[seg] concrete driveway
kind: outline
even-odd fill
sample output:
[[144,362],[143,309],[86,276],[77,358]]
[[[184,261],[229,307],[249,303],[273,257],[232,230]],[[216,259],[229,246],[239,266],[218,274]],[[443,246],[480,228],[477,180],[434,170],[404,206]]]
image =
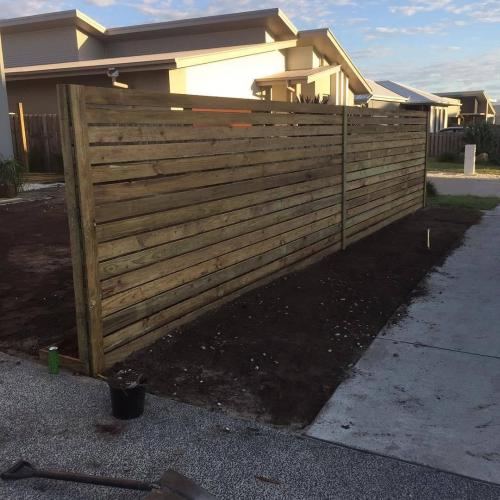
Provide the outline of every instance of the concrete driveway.
[[477,174],[474,176],[466,176],[463,174],[445,173],[429,172],[427,175],[428,180],[434,184],[439,194],[448,195],[470,195],[486,197],[495,196],[500,197],[500,175]]
[[399,320],[385,328],[355,367],[353,375],[341,385],[307,431],[309,436],[391,456],[500,484],[500,207],[485,215],[481,223],[468,231],[464,245],[455,251],[444,264],[429,276],[424,285],[425,294],[415,297],[406,311],[400,311]]

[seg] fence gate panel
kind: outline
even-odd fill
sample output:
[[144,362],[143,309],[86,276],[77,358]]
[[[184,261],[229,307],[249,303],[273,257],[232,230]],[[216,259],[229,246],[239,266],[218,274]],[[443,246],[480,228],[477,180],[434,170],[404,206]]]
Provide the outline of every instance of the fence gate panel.
[[67,123],[62,122],[66,180],[69,203],[80,346],[88,358],[91,373],[97,373],[162,337],[169,331],[229,299],[292,270],[306,266],[423,205],[424,191],[426,115],[418,112],[378,116],[373,111],[317,104],[296,104],[254,100],[168,94],[74,86],[59,86],[60,116],[68,116]]

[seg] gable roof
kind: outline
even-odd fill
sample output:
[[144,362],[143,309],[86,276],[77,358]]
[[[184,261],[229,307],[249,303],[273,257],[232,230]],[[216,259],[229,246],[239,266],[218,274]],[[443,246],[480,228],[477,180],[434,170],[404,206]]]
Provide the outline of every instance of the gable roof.
[[390,102],[404,103],[408,101],[408,97],[402,96],[394,92],[372,80],[367,79],[371,92],[367,94],[359,95],[355,97],[355,104],[363,104],[367,103],[372,100]]
[[492,100],[484,90],[474,90],[470,91],[463,91],[443,92],[439,92],[435,94],[439,96],[454,98],[459,99],[465,97],[475,97],[481,102],[485,104],[487,103],[491,114],[496,114],[494,103]]
[[256,82],[261,85],[272,84],[273,82],[288,81],[292,83],[298,83],[298,82],[307,84],[315,82],[319,78],[331,75],[341,70],[340,65],[332,65],[330,66],[323,66],[316,68],[309,69],[289,70],[262,77],[257,78]]
[[56,27],[71,26],[77,27],[95,36],[101,36],[105,34],[106,28],[93,19],[78,10],[69,10],[43,14],[6,19],[0,19],[0,33],[10,33],[22,31],[34,31]]
[[355,94],[362,94],[371,91],[366,79],[364,78],[347,53],[340,44],[329,28],[321,28],[319,29],[306,30],[298,32],[299,41],[299,45],[306,45],[311,43],[325,55],[329,60],[331,64],[340,64],[344,67],[342,69],[349,79],[351,85],[354,90]]
[[387,80],[385,81],[377,81],[376,83],[381,86],[384,87],[394,93],[407,98],[407,104],[416,104],[427,105],[444,106],[459,105],[461,104],[460,100],[443,97],[431,93],[414,87],[397,82]]
[[224,60],[293,47],[298,43],[295,39],[286,41],[240,46],[205,49],[153,54],[76,61],[61,63],[5,68],[5,74],[8,81],[33,78],[77,75],[101,73],[111,67],[131,71],[146,70],[175,69]]
[[242,29],[242,28],[263,27],[277,40],[285,40],[297,37],[298,30],[284,13],[278,8],[268,9],[187,19],[111,28],[104,27],[88,16],[78,10],[71,10],[0,20],[0,31],[6,33],[21,31],[46,29],[59,26],[75,26],[95,36],[109,40],[125,38],[132,39],[138,37],[144,38],[150,36],[171,36],[179,34],[191,34]]

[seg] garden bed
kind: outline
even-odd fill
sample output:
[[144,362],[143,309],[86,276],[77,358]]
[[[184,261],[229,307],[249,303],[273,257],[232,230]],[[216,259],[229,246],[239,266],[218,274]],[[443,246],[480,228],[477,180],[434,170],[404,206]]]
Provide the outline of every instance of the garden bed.
[[[480,212],[454,208],[432,207],[402,220],[357,243],[344,252],[331,256],[303,271],[284,277],[239,298],[166,336],[152,346],[137,353],[114,368],[132,368],[145,374],[152,392],[197,405],[222,409],[232,414],[281,425],[303,426],[309,423],[398,307],[407,300],[411,292],[430,269],[441,261],[461,240],[466,229],[480,219]],[[426,248],[426,229],[431,228],[431,251]]]
[[[278,424],[300,426],[309,423],[385,323],[433,265],[438,264],[461,239],[466,229],[479,220],[480,213],[453,207],[432,207],[400,221],[349,248],[346,252],[331,256],[301,272],[290,275],[249,293],[171,334],[150,347],[129,358],[115,369],[126,366],[144,372],[152,392],[210,408],[221,408],[236,415]],[[23,195],[28,201],[0,206],[0,312],[2,320],[0,347],[4,351],[37,355],[39,348],[60,342],[64,354],[75,355],[76,339],[70,252],[63,187]],[[432,249],[428,251],[425,247],[427,228],[431,228]]]
[[75,315],[71,260],[66,209],[64,198],[64,186],[20,194],[25,201],[0,205],[0,315],[1,319],[0,338],[0,349],[9,352],[20,352],[37,356],[39,349],[55,343],[62,343],[61,350],[67,354],[76,355],[76,338]]

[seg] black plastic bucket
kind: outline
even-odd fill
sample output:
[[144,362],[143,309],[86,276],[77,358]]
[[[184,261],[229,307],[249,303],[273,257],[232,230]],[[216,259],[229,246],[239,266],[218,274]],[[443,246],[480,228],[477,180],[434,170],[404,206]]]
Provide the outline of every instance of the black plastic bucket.
[[114,387],[110,384],[110,390],[112,414],[115,418],[125,420],[137,418],[143,414],[145,401],[145,385],[141,384],[129,388]]

